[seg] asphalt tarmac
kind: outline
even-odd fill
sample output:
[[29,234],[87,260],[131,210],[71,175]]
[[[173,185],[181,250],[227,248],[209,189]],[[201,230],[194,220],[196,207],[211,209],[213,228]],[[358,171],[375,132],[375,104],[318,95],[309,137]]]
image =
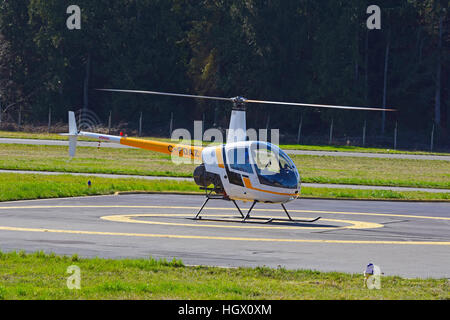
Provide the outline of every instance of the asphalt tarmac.
[[[67,255],[77,254],[83,257],[123,258],[130,257],[178,258],[188,265],[209,265],[226,267],[255,266],[284,267],[290,269],[311,269],[323,271],[337,271],[361,274],[369,262],[377,265],[385,275],[398,275],[411,278],[418,277],[450,278],[450,203],[322,200],[301,199],[291,202],[286,205],[293,219],[310,219],[320,216],[320,220],[312,223],[298,222],[274,222],[263,224],[264,220],[254,220],[244,223],[238,221],[239,214],[231,202],[211,199],[202,215],[204,219],[234,219],[226,222],[202,220],[191,220],[203,202],[203,196],[186,195],[142,194],[136,195],[104,196],[7,202],[0,203],[0,251],[23,250],[31,252],[40,250]],[[286,217],[279,205],[257,203],[251,217]],[[245,209],[249,204],[238,203]]]

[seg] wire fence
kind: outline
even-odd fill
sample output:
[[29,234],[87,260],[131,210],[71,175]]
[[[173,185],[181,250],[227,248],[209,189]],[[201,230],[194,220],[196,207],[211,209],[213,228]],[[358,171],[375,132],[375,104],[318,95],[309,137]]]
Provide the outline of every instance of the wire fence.
[[[289,128],[278,128],[270,126],[270,114],[255,128],[257,133],[260,129],[279,129],[279,144],[285,144],[349,146],[382,148],[392,150],[450,152],[450,141],[440,138],[440,133],[435,128],[434,124],[430,124],[431,129],[427,132],[416,132],[396,121],[392,128],[387,128],[384,134],[380,134],[379,123],[377,119],[364,120],[359,123],[353,123],[353,129],[349,133],[348,126],[340,124],[332,119],[327,123],[323,123],[319,126],[315,125],[313,131],[308,124],[307,116],[302,116],[297,125]],[[129,136],[138,136],[170,138],[173,131],[178,128],[183,128],[189,131],[194,137],[194,123],[187,121],[184,117],[178,116],[171,111],[166,118],[156,117],[150,112],[140,112],[134,115],[132,121],[124,122],[120,114],[115,114],[111,111],[102,117],[90,110],[84,112],[77,110],[78,128],[85,131],[92,131],[113,134],[125,133]],[[26,112],[20,111],[4,113],[0,112],[0,130],[5,131],[40,133],[61,133],[68,132],[67,120],[56,116],[50,108],[46,119],[36,120],[31,111]],[[202,131],[213,127],[217,127],[209,117],[204,114],[197,120],[202,122]],[[217,128],[225,135],[226,125]]]

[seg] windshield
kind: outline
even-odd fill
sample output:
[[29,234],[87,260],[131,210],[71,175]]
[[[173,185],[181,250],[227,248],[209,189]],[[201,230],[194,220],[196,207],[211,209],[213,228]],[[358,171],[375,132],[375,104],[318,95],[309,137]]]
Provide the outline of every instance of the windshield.
[[258,176],[261,184],[277,187],[295,189],[297,189],[299,181],[299,174],[292,160],[279,148],[269,143],[258,143],[255,148],[252,149],[252,154]]

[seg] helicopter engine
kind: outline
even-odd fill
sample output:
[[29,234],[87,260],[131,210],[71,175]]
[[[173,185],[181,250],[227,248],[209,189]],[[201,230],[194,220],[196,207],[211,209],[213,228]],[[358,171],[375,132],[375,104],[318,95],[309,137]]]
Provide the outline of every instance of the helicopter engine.
[[196,167],[193,174],[195,183],[200,186],[206,188],[212,184],[214,185],[214,188],[215,192],[219,193],[223,193],[224,189],[219,175],[217,174],[206,171],[205,165],[201,164],[200,166]]

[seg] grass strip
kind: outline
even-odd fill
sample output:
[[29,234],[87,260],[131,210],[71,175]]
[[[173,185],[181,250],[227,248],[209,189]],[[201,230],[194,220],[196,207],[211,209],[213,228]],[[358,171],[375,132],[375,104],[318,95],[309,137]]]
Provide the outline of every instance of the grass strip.
[[[159,180],[129,179],[119,179],[65,175],[45,176],[41,175],[27,174],[0,173],[0,201],[5,201],[39,199],[66,197],[113,194],[117,192],[173,192],[194,193],[203,194],[195,183],[187,181]],[[379,190],[367,190],[328,188],[315,188],[303,187],[301,197],[314,198],[347,199],[390,200],[414,200],[437,201],[450,201],[450,193],[432,193],[411,191],[403,192],[399,192]],[[91,187],[88,186],[88,181],[91,181]]]
[[[139,149],[121,149],[82,147],[78,148],[77,155],[73,160],[69,161],[67,153],[67,147],[55,146],[13,145],[0,145],[0,169],[42,171],[98,173],[160,176],[191,177],[194,170],[197,165],[188,163],[174,163],[170,156]],[[375,158],[340,157],[326,156],[292,155],[293,160],[299,170],[303,182],[314,183],[345,184],[410,187],[435,188],[450,189],[450,162],[441,160],[382,159]]]
[[386,159],[378,158],[364,158],[329,156],[292,155],[291,158],[295,163],[300,173],[303,182],[316,183],[349,184],[363,185],[411,187],[450,188],[450,161],[437,160]]
[[[93,177],[80,177],[68,175],[51,176],[47,176],[28,174],[16,174],[2,173],[0,176],[0,201],[40,199],[66,197],[70,197],[96,195],[107,195],[122,191],[172,192],[198,192],[199,190],[195,184],[190,182],[167,180],[155,180],[149,181],[141,179],[113,179]],[[91,181],[91,187],[88,186],[88,181]]]
[[[267,267],[247,268],[223,268],[199,266],[195,267],[184,266],[181,260],[129,259],[112,260],[96,258],[84,259],[75,255],[70,257],[38,252],[30,254],[22,252],[0,253],[0,299],[163,299],[259,299],[387,299],[450,299],[449,283],[447,279],[406,279],[396,276],[381,276],[381,290],[370,290],[363,286],[363,275],[332,272],[322,272],[307,270],[287,270],[283,268],[272,269]],[[73,265],[80,267],[80,290],[68,290],[67,285],[67,268]]]

